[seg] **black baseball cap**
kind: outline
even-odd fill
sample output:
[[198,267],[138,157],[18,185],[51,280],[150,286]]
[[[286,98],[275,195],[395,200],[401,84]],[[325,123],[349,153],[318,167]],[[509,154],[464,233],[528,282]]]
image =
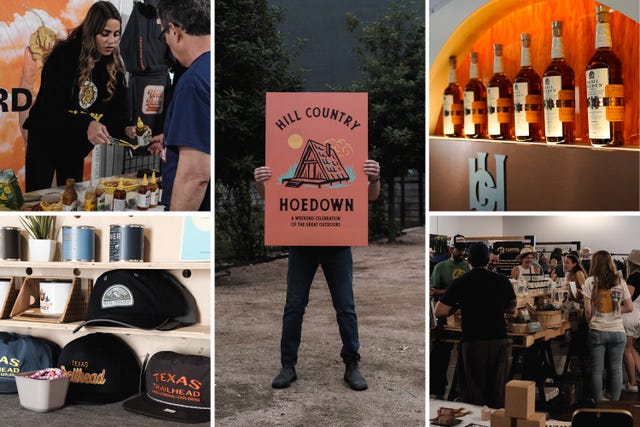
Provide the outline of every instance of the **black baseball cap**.
[[15,375],[20,373],[47,368],[53,367],[60,351],[60,347],[56,344],[48,340],[27,335],[5,332],[0,332],[0,393],[17,393],[15,379]]
[[464,236],[459,234],[456,234],[451,238],[449,243],[449,247],[461,249],[466,247],[466,241]]
[[70,375],[70,381],[67,398],[70,402],[96,404],[101,404],[117,402],[135,394],[138,390],[141,371],[138,358],[129,345],[119,337],[113,334],[97,333],[92,333],[76,339],[68,343],[63,347],[57,364]]
[[124,408],[136,413],[157,418],[185,423],[199,423],[211,421],[211,410],[210,406],[211,398],[210,377],[211,359],[205,356],[181,354],[169,351],[163,351],[154,354],[149,360],[145,370],[145,391],[123,403]]
[[197,320],[197,309],[194,297],[180,282],[167,272],[162,270],[133,270],[122,269],[104,272],[96,281],[90,295],[85,321],[74,330],[75,333],[84,326],[90,325],[119,326],[146,329],[171,330],[181,326],[194,324]]

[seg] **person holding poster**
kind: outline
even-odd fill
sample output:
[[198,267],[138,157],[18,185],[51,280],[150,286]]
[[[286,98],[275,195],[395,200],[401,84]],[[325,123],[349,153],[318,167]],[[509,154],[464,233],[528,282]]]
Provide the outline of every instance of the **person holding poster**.
[[[281,350],[281,369],[272,382],[272,388],[286,388],[298,378],[295,369],[300,342],[303,318],[308,301],[310,288],[318,266],[321,265],[329,288],[338,323],[342,344],[341,356],[346,366],[344,379],[351,389],[358,391],[367,389],[367,383],[357,367],[360,359],[357,319],[353,292],[352,255],[350,246],[291,246],[289,250],[286,299],[282,323]],[[368,200],[373,201],[378,198],[380,191],[380,166],[375,160],[365,160],[363,170],[368,179]],[[265,198],[265,183],[272,175],[271,169],[267,166],[255,168],[254,175],[257,190],[261,197]]]
[[163,134],[152,136],[149,151],[162,157],[166,162],[163,166],[163,182],[162,203],[173,211],[210,211],[210,165],[211,135],[210,76],[211,72],[210,7],[210,0],[160,0],[157,7],[162,27],[162,33],[172,53],[181,65],[188,68],[180,78],[174,91],[172,99],[167,111]]
[[84,159],[96,144],[109,144],[112,134],[118,138],[135,136],[135,126],[130,126],[126,116],[126,91],[123,65],[118,52],[121,29],[121,17],[116,7],[108,1],[98,1],[92,5],[82,23],[71,32],[66,40],[58,41],[44,63],[41,75],[41,85],[36,100],[23,125],[24,130],[28,130],[25,173],[27,192],[50,187],[55,171],[57,185],[63,185],[67,178],[73,178],[78,182],[83,180]]

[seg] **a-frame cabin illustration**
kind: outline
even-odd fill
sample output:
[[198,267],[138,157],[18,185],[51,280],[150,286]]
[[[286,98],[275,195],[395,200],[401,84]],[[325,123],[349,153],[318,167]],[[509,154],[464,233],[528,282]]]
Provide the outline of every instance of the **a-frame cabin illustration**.
[[312,140],[308,140],[304,148],[298,165],[292,178],[283,179],[284,186],[298,188],[305,184],[312,185],[317,185],[319,188],[324,185],[332,185],[335,183],[348,182],[350,178],[339,158],[336,151],[332,148],[330,143],[323,144]]

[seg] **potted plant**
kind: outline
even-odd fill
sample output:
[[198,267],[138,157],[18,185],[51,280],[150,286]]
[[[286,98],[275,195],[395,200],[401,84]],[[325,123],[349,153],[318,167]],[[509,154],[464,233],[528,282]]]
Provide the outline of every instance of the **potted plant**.
[[28,261],[53,261],[55,253],[56,242],[55,238],[55,216],[37,215],[39,216],[27,216],[24,218],[20,218],[20,221],[30,236],[28,247]]

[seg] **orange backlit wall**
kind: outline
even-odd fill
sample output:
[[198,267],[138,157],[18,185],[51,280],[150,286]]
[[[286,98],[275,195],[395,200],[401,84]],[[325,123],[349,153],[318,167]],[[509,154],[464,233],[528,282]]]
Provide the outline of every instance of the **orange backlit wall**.
[[[579,101],[576,128],[576,137],[588,140],[588,132],[586,116],[585,71],[586,64],[595,50],[595,8],[597,3],[592,0],[549,0],[535,2],[507,14],[500,19],[488,23],[485,31],[466,35],[466,39],[471,39],[472,47],[465,52],[458,52],[458,81],[463,87],[469,77],[469,51],[478,51],[480,74],[483,83],[487,84],[493,72],[493,43],[503,43],[503,56],[506,76],[513,80],[520,66],[520,33],[532,33],[531,53],[532,65],[538,74],[542,75],[546,66],[550,63],[551,43],[551,23],[554,19],[563,21],[563,35],[566,59],[574,71],[576,78],[576,85],[579,89]],[[638,145],[640,116],[639,103],[640,60],[638,55],[639,49],[640,27],[638,23],[619,12],[614,12],[610,14],[613,49],[623,62],[623,75],[625,86],[625,145]],[[441,91],[434,93],[433,75],[430,89],[431,109],[436,105],[439,110],[436,123],[430,123],[431,134],[442,135],[442,120]],[[465,31],[465,22],[455,31]],[[446,83],[447,75],[439,73],[438,78],[444,78]],[[448,58],[449,53],[439,52]]]

